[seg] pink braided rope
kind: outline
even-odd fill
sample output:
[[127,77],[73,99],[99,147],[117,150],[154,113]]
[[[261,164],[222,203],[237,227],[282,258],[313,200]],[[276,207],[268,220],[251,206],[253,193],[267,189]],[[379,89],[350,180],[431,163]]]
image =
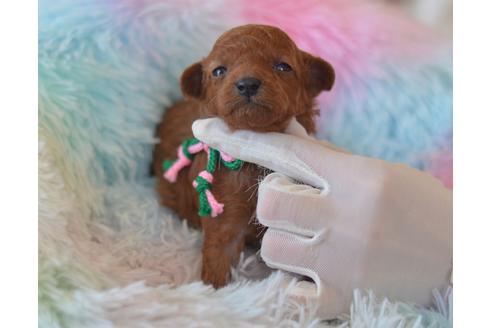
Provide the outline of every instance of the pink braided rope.
[[224,204],[220,203],[216,200],[214,196],[210,190],[205,190],[206,196],[211,208],[211,216],[214,217],[215,217],[223,212]]
[[213,175],[209,172],[205,170],[204,170],[199,173],[199,176],[206,180],[207,182],[212,183],[213,183],[213,179],[214,179]]
[[[190,165],[193,162],[185,156],[183,150],[182,146],[178,146],[178,158],[168,170],[164,174],[164,178],[173,183],[176,182],[178,174],[183,168]],[[210,190],[205,190],[206,197],[211,209],[211,216],[215,217],[222,213],[224,209],[224,204],[218,202]],[[204,151],[207,153],[207,163],[210,159],[210,153],[209,146],[201,142],[200,142],[188,147],[189,153],[194,154]],[[201,177],[211,184],[214,178],[210,172],[204,170],[199,173],[200,178]],[[227,162],[232,162],[236,159],[220,151],[220,157]],[[193,187],[197,189],[197,183],[193,180]]]
[[[205,193],[210,206],[212,211],[211,212],[211,217],[215,217],[223,212],[224,204],[218,202],[210,190],[206,190]],[[199,176],[206,180],[207,182],[212,183],[213,181],[213,175],[207,171],[204,170],[199,173]],[[197,185],[196,181],[193,181],[193,187],[197,189]]]
[[188,147],[188,151],[192,154],[195,154],[203,150],[206,145],[204,143],[200,142],[199,143],[192,145]]
[[235,161],[235,158],[221,151],[220,150],[220,155],[223,160],[227,162],[231,162]]
[[205,144],[204,143],[203,149],[207,154],[207,163],[209,162],[210,158],[210,153],[209,146]]
[[173,183],[176,182],[179,171],[185,167],[191,164],[191,160],[190,160],[184,155],[183,151],[182,146],[179,146],[178,151],[178,158],[173,164],[164,174],[164,178]]

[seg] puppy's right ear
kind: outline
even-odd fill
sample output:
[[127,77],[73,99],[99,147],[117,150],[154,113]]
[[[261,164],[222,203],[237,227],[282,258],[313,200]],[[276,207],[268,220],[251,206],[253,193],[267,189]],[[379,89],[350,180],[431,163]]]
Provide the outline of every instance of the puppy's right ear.
[[202,79],[203,77],[202,64],[199,62],[192,65],[186,69],[183,73],[181,77],[181,88],[183,95],[187,98],[193,98],[198,99],[202,97],[203,93],[203,83]]
[[332,89],[335,79],[335,72],[332,66],[327,62],[321,58],[312,55],[306,52],[301,51],[303,58],[308,70],[308,79],[307,83],[308,89],[312,97],[316,97],[320,92],[324,90],[328,91]]

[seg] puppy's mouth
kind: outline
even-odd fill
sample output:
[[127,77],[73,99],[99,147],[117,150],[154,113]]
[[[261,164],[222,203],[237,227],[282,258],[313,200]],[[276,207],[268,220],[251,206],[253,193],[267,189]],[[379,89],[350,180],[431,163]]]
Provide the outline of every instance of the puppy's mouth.
[[271,112],[272,108],[267,104],[255,97],[248,97],[250,98],[245,98],[241,101],[234,105],[230,107],[230,113],[233,114],[236,112],[243,113],[241,114],[245,114],[248,112],[252,112],[249,114]]
[[225,114],[223,118],[232,129],[247,129],[260,132],[277,132],[282,130],[283,126],[280,122],[284,121],[283,115],[279,115],[279,109],[267,103],[256,97],[249,97],[229,104],[224,112]]

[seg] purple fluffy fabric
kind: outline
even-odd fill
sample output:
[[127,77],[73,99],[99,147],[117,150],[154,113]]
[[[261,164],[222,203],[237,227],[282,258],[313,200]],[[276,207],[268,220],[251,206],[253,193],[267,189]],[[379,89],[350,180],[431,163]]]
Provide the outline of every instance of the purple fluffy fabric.
[[[148,169],[155,143],[154,130],[165,108],[180,98],[179,77],[185,67],[205,56],[218,36],[232,26],[256,22],[276,25],[288,32],[301,48],[319,55],[332,63],[338,73],[334,90],[320,97],[319,136],[354,152],[409,164],[432,173],[451,186],[452,158],[452,75],[449,43],[433,36],[433,32],[405,17],[402,13],[356,1],[315,1],[127,0],[88,1],[84,0],[40,0],[39,8],[39,327],[103,327],[196,326],[197,321],[205,326],[312,327],[324,324],[314,316],[314,308],[286,297],[284,287],[292,279],[280,271],[260,281],[252,281],[250,273],[257,269],[255,258],[244,257],[234,275],[234,283],[217,292],[200,283],[201,234],[190,229],[158,204]],[[443,327],[449,324],[450,309],[443,304],[439,313],[396,302],[381,302],[370,295],[356,294],[352,313],[342,318],[342,325],[382,327],[402,325]]]
[[319,103],[322,114],[319,124],[319,137],[326,138],[338,145],[357,153],[377,157],[396,162],[404,162],[417,168],[431,172],[448,186],[452,186],[452,77],[451,40],[441,37],[429,28],[418,23],[396,9],[361,1],[333,0],[329,1],[309,0],[300,2],[272,0],[252,0],[240,6],[239,15],[244,23],[256,22],[278,26],[283,29],[295,40],[299,47],[326,59],[334,66],[337,78],[333,90],[320,96]]

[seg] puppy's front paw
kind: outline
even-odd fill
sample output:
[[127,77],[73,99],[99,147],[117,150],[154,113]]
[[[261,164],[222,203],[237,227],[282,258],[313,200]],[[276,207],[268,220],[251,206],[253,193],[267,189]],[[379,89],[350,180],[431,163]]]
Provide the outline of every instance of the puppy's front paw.
[[230,267],[210,266],[210,264],[206,265],[205,262],[202,267],[202,272],[201,276],[202,280],[205,284],[210,284],[216,289],[220,288],[224,286],[229,282],[230,278]]

